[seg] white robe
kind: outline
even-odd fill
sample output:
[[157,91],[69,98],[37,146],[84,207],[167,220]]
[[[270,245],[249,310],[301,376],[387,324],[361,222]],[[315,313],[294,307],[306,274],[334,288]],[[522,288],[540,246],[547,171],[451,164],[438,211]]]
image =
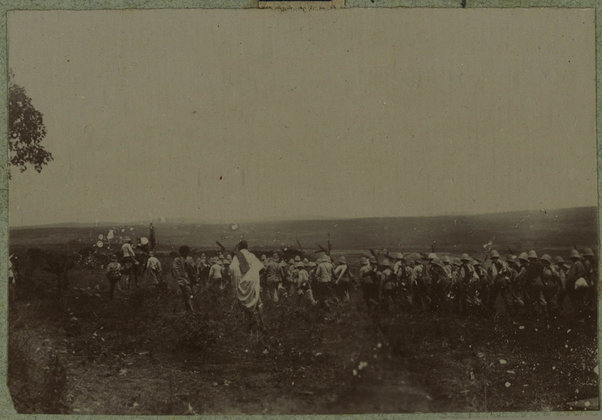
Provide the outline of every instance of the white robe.
[[245,249],[240,251],[244,256],[249,265],[249,269],[243,276],[241,272],[239,261],[237,256],[234,256],[230,268],[233,285],[236,291],[237,298],[241,304],[250,309],[255,308],[258,304],[260,300],[260,272],[264,267],[261,261],[256,256]]

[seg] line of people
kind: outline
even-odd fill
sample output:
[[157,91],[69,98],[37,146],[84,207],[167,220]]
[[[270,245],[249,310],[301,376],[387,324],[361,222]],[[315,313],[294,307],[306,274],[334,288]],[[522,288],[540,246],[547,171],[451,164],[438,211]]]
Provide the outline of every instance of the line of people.
[[494,250],[489,254],[487,268],[479,260],[464,253],[460,258],[438,257],[434,252],[408,262],[400,252],[391,257],[386,255],[362,259],[360,275],[364,298],[369,306],[398,304],[412,309],[451,312],[462,314],[493,315],[497,313],[496,303],[501,296],[506,311],[511,317],[520,316],[553,317],[559,314],[567,297],[580,315],[596,306],[598,277],[596,259],[592,250],[587,247],[582,254],[573,248],[568,263],[560,256],[553,258],[546,253],[539,258],[535,250],[514,255],[510,254],[502,258],[498,251]]

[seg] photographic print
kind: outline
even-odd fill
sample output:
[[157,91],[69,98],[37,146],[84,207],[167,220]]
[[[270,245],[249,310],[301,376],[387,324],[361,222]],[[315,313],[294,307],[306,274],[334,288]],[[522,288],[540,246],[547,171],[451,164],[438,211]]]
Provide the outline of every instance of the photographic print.
[[598,232],[595,14],[593,9],[349,9],[333,10],[178,10],[12,11],[8,12],[9,208],[8,345],[7,385],[17,413],[129,415],[231,414],[332,414],[598,411]]

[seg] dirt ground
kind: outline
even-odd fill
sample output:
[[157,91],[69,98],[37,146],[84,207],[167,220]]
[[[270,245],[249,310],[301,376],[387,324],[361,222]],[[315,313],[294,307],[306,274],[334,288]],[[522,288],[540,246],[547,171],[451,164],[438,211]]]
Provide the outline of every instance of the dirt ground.
[[107,283],[100,272],[77,270],[69,271],[70,290],[59,299],[53,291],[53,278],[40,270],[34,272],[37,293],[12,302],[9,309],[9,386],[17,411],[26,413],[127,414],[243,414],[439,412],[444,411],[592,410],[598,408],[597,331],[595,316],[580,322],[572,320],[570,307],[560,319],[548,321],[471,318],[425,313],[367,311],[358,290],[353,294],[351,302],[338,304],[329,309],[309,307],[289,299],[276,304],[265,302],[265,320],[268,330],[264,336],[248,330],[246,317],[234,303],[230,292],[202,292],[195,297],[196,315],[187,315],[172,279],[166,293],[148,288],[120,292],[114,301],[108,301]]

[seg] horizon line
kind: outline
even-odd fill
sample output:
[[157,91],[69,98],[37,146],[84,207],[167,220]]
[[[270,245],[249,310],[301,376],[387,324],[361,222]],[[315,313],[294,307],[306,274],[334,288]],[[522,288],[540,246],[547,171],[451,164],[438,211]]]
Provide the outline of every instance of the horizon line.
[[[113,225],[121,226],[128,225],[145,225],[152,223],[156,225],[167,224],[197,224],[210,226],[214,226],[234,224],[250,224],[263,223],[286,222],[350,220],[373,219],[397,219],[455,217],[498,215],[513,213],[558,211],[567,210],[593,208],[598,208],[598,205],[584,205],[580,206],[542,209],[525,209],[502,211],[496,211],[477,213],[450,213],[434,215],[382,216],[343,217],[311,215],[313,216],[284,217],[269,219],[249,219],[232,222],[218,220],[208,221],[199,220],[195,221],[189,217],[177,217],[141,220],[127,222],[105,221],[65,222],[60,222],[32,225],[17,225],[11,226],[9,219],[8,229],[22,229],[64,227],[67,225],[77,225],[75,227],[89,227]],[[161,219],[167,220],[163,223]]]

